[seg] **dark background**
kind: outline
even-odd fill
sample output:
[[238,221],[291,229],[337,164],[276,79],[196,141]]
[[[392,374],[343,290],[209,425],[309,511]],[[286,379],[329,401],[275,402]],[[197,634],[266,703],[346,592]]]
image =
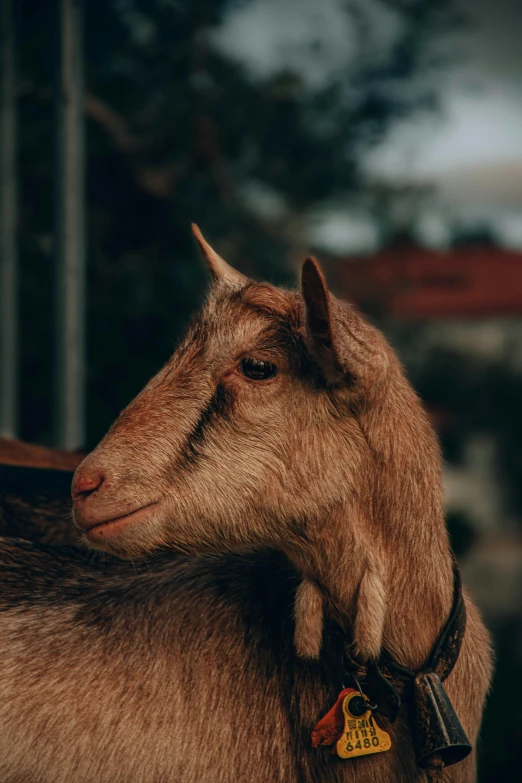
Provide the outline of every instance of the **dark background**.
[[[244,273],[295,286],[299,262],[310,249],[331,268],[344,268],[352,254],[375,254],[380,248],[422,246],[487,248],[522,247],[522,134],[516,151],[516,118],[522,118],[522,99],[518,93],[522,61],[514,36],[521,13],[514,2],[452,2],[448,0],[369,0],[361,2],[151,0],[89,0],[84,9],[85,105],[87,140],[87,449],[95,445],[117,414],[166,360],[186,322],[204,295],[207,278],[188,230],[194,220],[225,258]],[[513,781],[522,771],[522,631],[520,601],[522,586],[522,413],[522,333],[520,316],[495,311],[465,322],[456,314],[429,320],[392,317],[385,307],[367,307],[395,345],[440,431],[447,468],[448,524],[466,579],[495,637],[498,665],[483,731],[481,781]],[[58,42],[55,4],[42,0],[23,0],[18,8],[20,218],[19,233],[22,308],[20,438],[53,446],[53,366],[55,129],[54,80]],[[349,286],[336,292],[350,298]]]

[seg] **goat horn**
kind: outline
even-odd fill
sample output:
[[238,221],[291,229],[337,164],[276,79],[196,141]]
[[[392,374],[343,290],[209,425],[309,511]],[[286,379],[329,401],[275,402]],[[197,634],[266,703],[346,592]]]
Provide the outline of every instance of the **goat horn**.
[[223,280],[236,286],[243,285],[247,282],[247,278],[228,264],[208,243],[203,236],[201,231],[196,224],[192,224],[192,232],[196,240],[209,269],[211,275],[214,281]]

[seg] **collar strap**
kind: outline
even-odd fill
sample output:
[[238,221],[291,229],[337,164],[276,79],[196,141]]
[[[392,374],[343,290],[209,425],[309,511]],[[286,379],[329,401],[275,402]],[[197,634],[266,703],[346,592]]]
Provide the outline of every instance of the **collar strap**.
[[[333,673],[341,684],[359,677],[370,699],[378,705],[377,711],[392,721],[396,719],[402,701],[412,697],[414,679],[420,674],[435,673],[442,682],[452,671],[460,653],[466,625],[466,610],[462,592],[461,574],[454,558],[453,567],[454,592],[452,607],[448,617],[427,660],[421,668],[416,671],[399,663],[387,650],[383,649],[379,660],[363,666],[346,653],[344,635],[339,626],[330,627],[327,635],[329,652],[333,662]],[[331,655],[336,648],[339,654]]]
[[387,650],[383,650],[378,661],[363,667],[350,658],[346,653],[341,630],[341,653],[338,657],[344,675],[340,681],[345,688],[346,677],[350,677],[360,691],[358,677],[363,681],[365,694],[374,702],[376,711],[393,722],[397,717],[402,701],[412,701],[412,707],[409,711],[410,725],[417,764],[426,770],[429,781],[441,781],[444,767],[459,762],[471,752],[472,748],[441,682],[452,672],[460,652],[466,625],[466,612],[459,569],[454,559],[453,565],[454,593],[451,611],[425,664],[417,671],[400,664]]

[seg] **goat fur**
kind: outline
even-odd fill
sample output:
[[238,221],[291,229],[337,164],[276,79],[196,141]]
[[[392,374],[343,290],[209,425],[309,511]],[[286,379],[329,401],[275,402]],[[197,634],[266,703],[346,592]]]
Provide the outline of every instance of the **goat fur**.
[[[0,547],[0,779],[6,783],[131,783],[264,781],[346,783],[422,783],[426,774],[416,766],[406,708],[392,726],[382,721],[394,744],[389,752],[342,762],[326,749],[312,750],[309,733],[338,695],[323,652],[322,620],[327,616],[342,625],[353,654],[364,660],[377,657],[382,647],[412,669],[423,665],[447,617],[452,601],[452,563],[443,513],[440,451],[431,426],[396,357],[380,333],[329,292],[317,263],[311,258],[303,266],[301,294],[250,281],[232,270],[196,232],[214,281],[207,302],[170,361],[125,410],[102,441],[77,469],[73,483],[74,517],[89,543],[103,554],[4,540]],[[469,738],[475,744],[491,673],[489,636],[467,595],[468,624],[460,657],[445,686]],[[251,380],[241,370],[244,356],[272,364],[278,370],[266,381]],[[446,783],[473,783],[477,753],[445,772]],[[138,559],[134,565],[116,560],[112,555]]]

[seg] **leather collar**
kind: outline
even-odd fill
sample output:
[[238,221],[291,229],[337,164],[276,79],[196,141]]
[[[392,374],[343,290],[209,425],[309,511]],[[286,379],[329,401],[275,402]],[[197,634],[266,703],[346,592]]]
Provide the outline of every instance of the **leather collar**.
[[384,716],[393,722],[396,718],[402,703],[412,698],[414,681],[418,674],[434,672],[442,682],[453,669],[459,655],[466,628],[466,610],[462,592],[461,574],[454,558],[453,565],[454,591],[452,608],[446,621],[428,658],[421,668],[416,671],[399,663],[387,650],[383,649],[378,661],[362,665],[351,657],[347,651],[346,639],[341,627],[332,623],[327,627],[325,651],[331,669],[341,688],[349,684],[358,687],[360,683],[369,699],[376,704],[376,712]]

